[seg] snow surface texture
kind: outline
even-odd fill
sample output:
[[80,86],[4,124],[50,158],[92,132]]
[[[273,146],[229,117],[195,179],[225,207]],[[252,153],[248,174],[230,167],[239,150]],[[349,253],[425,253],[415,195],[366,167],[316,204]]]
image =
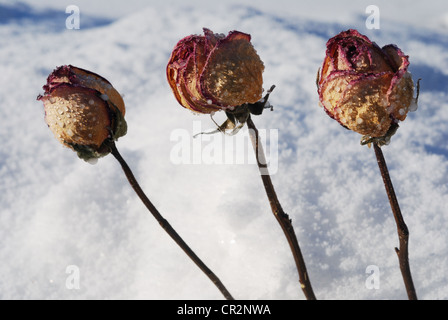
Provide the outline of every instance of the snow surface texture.
[[[284,236],[271,211],[255,164],[177,164],[172,160],[173,132],[187,132],[191,138],[197,131],[214,129],[214,125],[208,116],[197,116],[179,106],[165,79],[165,67],[173,46],[184,36],[202,32],[203,26],[220,33],[236,30],[252,34],[252,42],[265,64],[264,81],[266,90],[274,83],[277,87],[269,99],[275,110],[253,118],[259,129],[278,130],[278,171],[271,176],[282,206],[292,219],[317,299],[407,299],[394,248],[399,245],[396,228],[372,148],[360,145],[360,135],[344,129],[318,106],[315,77],[324,57],[326,40],[340,32],[354,27],[380,45],[395,43],[409,56],[414,80],[422,78],[418,111],[410,114],[388,146],[383,148],[402,211],[410,232],[410,265],[419,299],[448,299],[448,145],[448,6],[445,1],[426,1],[406,8],[403,1],[376,1],[381,13],[381,29],[369,30],[365,27],[367,1],[343,1],[339,7],[326,1],[309,3],[279,1],[235,2],[167,1],[143,5],[142,1],[120,1],[89,7],[86,1],[78,1],[81,14],[81,30],[69,30],[65,28],[66,8],[48,0],[39,5],[0,1],[0,250],[0,299],[223,299],[222,295],[166,234],[146,209],[130,187],[117,161],[110,155],[93,165],[78,159],[75,153],[59,144],[45,124],[42,104],[37,100],[48,75],[57,65],[70,64],[93,71],[107,78],[124,97],[127,108],[128,133],[116,143],[151,201],[198,255],[218,276],[236,299],[304,299],[291,253]],[[380,271],[380,289],[368,289],[366,267],[376,265]],[[203,136],[203,147],[224,138],[224,146],[232,137]],[[73,270],[79,270],[79,289],[73,287]],[[225,118],[218,113],[215,117],[218,123]],[[252,155],[250,144],[245,152]]]

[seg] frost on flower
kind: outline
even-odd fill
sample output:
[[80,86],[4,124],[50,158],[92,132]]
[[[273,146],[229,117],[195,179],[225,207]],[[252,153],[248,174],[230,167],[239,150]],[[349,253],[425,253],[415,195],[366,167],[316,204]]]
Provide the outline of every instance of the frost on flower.
[[47,79],[47,84],[42,87],[45,91],[44,95],[39,95],[37,99],[43,102],[46,122],[58,141],[77,152],[80,158],[92,163],[94,159],[106,155],[110,152],[105,143],[109,138],[115,140],[126,134],[127,126],[124,119],[125,107],[122,97],[107,80],[92,72],[69,65],[56,68]]
[[226,110],[247,103],[256,103],[262,96],[262,87],[263,81],[262,76],[264,66],[256,51],[250,42],[250,35],[237,31],[232,31],[226,36],[222,34],[215,34],[210,30],[204,28],[204,35],[190,35],[179,41],[173,50],[166,69],[168,82],[177,100],[182,106],[195,112],[208,114],[215,111]]
[[390,129],[396,126],[399,121],[405,120],[408,112],[416,109],[416,102],[413,97],[414,91],[414,85],[411,75],[408,71],[409,62],[408,57],[395,45],[387,45],[381,48],[355,30],[348,30],[337,35],[328,41],[326,55],[322,67],[319,72],[317,81],[320,103],[330,117],[338,121],[342,126],[369,137],[381,137],[386,135]]

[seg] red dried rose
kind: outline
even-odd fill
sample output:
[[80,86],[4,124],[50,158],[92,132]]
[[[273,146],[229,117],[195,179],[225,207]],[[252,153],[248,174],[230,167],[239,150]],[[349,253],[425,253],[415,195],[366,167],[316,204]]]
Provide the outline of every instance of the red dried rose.
[[180,40],[173,50],[166,69],[168,82],[176,98],[181,105],[193,111],[206,114],[221,110],[227,110],[246,103],[254,103],[261,99],[263,91],[262,87],[264,66],[256,51],[250,42],[250,35],[236,31],[232,31],[226,36],[214,33],[208,29],[204,28],[204,36],[192,35]]
[[42,88],[46,91],[43,96],[39,94],[38,99],[44,103],[45,117],[47,124],[57,139],[64,145],[77,151],[79,157],[85,160],[95,159],[107,154],[111,151],[102,144],[108,139],[115,140],[126,134],[127,125],[124,119],[125,109],[124,101],[120,95],[106,79],[92,72],[69,65],[56,68],[47,78],[47,84]]
[[371,137],[384,137],[394,123],[405,120],[408,112],[414,110],[414,85],[411,75],[408,71],[409,62],[408,57],[396,45],[387,45],[381,48],[356,30],[348,30],[339,34],[328,41],[325,59],[318,75],[317,83],[320,102],[329,116],[336,120],[343,126],[361,134]]

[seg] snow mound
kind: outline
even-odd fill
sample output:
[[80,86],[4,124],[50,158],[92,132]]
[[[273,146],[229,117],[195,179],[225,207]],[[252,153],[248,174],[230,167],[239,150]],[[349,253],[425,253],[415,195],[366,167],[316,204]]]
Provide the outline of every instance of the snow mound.
[[[418,111],[409,115],[384,151],[403,214],[410,231],[410,263],[418,296],[422,299],[448,299],[448,249],[446,204],[448,200],[448,111],[448,41],[445,30],[425,29],[394,20],[380,30],[365,30],[365,16],[354,16],[345,23],[329,21],[330,13],[323,19],[308,18],[300,13],[300,3],[288,15],[249,5],[177,5],[166,8],[159,4],[115,20],[91,16],[90,24],[78,30],[66,30],[64,13],[57,23],[40,11],[15,9],[19,17],[0,16],[0,38],[9,45],[0,46],[0,110],[2,121],[0,128],[0,244],[1,273],[0,282],[0,299],[222,299],[221,294],[164,232],[135,195],[115,159],[109,155],[92,166],[78,159],[74,152],[58,144],[45,124],[42,104],[36,100],[49,73],[58,65],[71,64],[98,73],[110,81],[123,96],[127,107],[128,133],[117,142],[118,147],[150,199],[188,244],[218,276],[236,299],[303,299],[291,253],[281,230],[272,214],[254,163],[236,164],[177,164],[172,161],[173,132],[179,130],[193,136],[199,127],[203,130],[215,129],[210,117],[193,115],[177,104],[165,79],[165,67],[173,47],[183,36],[202,32],[203,26],[220,33],[237,30],[251,34],[253,44],[265,64],[265,90],[275,83],[276,88],[269,99],[275,109],[253,119],[259,129],[278,132],[278,171],[271,177],[283,207],[292,219],[317,299],[407,299],[394,249],[398,244],[396,228],[372,149],[360,145],[360,135],[343,129],[319,107],[315,84],[316,73],[324,57],[326,40],[343,30],[357,28],[380,45],[395,43],[409,56],[414,80],[422,77]],[[366,268],[373,265],[380,269],[380,289],[366,288]],[[200,153],[213,142],[231,146],[231,137],[203,137]],[[73,270],[79,270],[79,288],[71,287]],[[216,122],[223,120],[223,115],[215,114]]]

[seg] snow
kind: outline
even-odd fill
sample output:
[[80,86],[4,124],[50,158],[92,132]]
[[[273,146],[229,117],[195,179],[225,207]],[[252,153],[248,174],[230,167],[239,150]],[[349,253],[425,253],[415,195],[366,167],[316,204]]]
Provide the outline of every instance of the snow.
[[[264,88],[277,85],[269,100],[274,109],[252,118],[259,129],[278,134],[278,168],[271,177],[283,208],[292,219],[317,299],[407,299],[394,248],[399,245],[396,228],[372,148],[360,145],[361,135],[344,129],[320,108],[314,79],[324,57],[326,40],[340,32],[354,27],[381,46],[395,42],[410,58],[413,81],[422,77],[418,110],[410,114],[383,150],[403,215],[410,231],[410,265],[419,299],[448,299],[448,218],[446,204],[448,200],[448,5],[443,0],[432,0],[406,5],[408,1],[375,1],[381,13],[380,29],[366,29],[368,1],[327,1],[301,2],[285,0],[269,1],[163,1],[70,1],[81,9],[80,29],[66,29],[66,3],[50,0],[20,2],[1,0],[0,5],[0,144],[0,299],[223,299],[221,294],[158,225],[131,188],[112,154],[91,165],[77,158],[76,153],[60,145],[45,123],[42,103],[36,100],[49,73],[56,67],[67,63],[105,76],[125,98],[128,132],[116,145],[154,205],[237,299],[304,299],[288,244],[273,216],[254,162],[220,164],[204,162],[180,164],[169,157],[177,142],[169,139],[176,130],[194,135],[198,126],[205,132],[216,128],[209,116],[195,115],[179,106],[166,81],[165,68],[173,46],[184,36],[201,33],[204,26],[224,35],[233,29],[251,34],[252,42],[265,65]],[[234,137],[214,138],[200,138],[198,152],[213,149],[213,141],[231,147]],[[365,285],[373,265],[380,270],[380,289],[370,289]],[[213,117],[219,125],[226,119],[221,112]],[[248,142],[244,153],[253,154]],[[248,135],[245,127],[237,135]]]

